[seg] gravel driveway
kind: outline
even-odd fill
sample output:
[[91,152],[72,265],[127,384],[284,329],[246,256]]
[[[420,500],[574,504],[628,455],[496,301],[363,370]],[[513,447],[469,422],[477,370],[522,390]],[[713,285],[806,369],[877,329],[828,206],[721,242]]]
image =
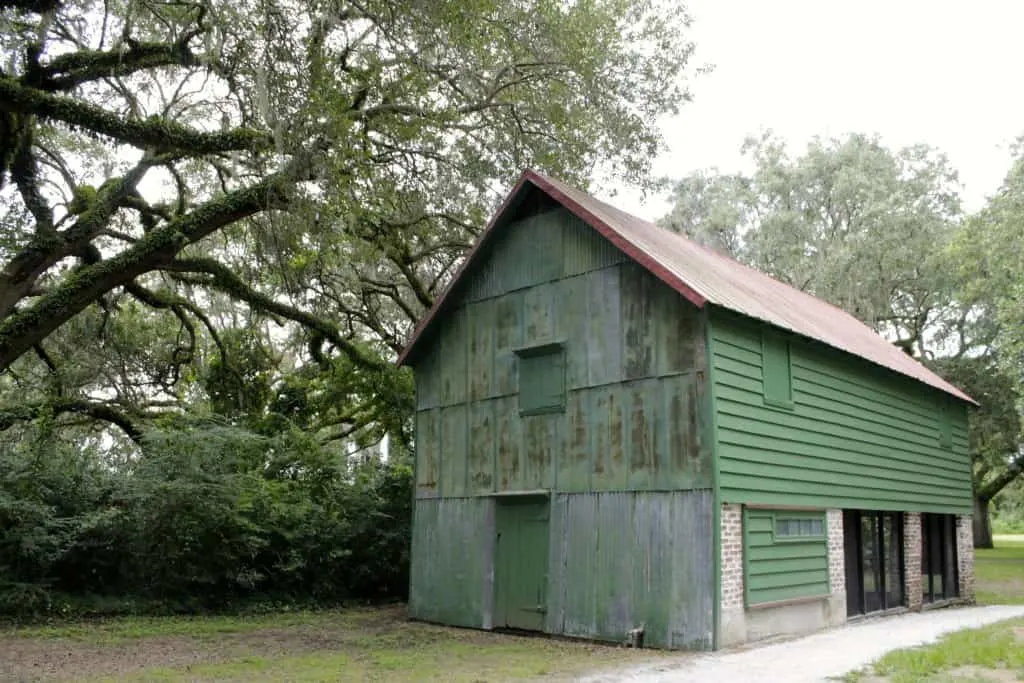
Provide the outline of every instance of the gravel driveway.
[[655,664],[637,668],[606,671],[579,679],[587,683],[610,683],[617,680],[638,683],[817,683],[862,667],[890,651],[931,642],[947,632],[981,626],[1004,619],[1024,616],[1024,605],[938,609],[934,611],[871,619],[783,642]]

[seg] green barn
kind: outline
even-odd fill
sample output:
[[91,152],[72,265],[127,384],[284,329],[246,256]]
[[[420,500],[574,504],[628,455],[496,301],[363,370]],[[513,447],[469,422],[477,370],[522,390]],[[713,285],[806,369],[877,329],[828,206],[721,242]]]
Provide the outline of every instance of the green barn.
[[420,323],[398,362],[414,367],[416,384],[415,498],[409,612],[416,619],[483,629],[517,629],[670,648],[713,649],[776,635],[814,630],[862,616],[973,601],[972,492],[966,425],[971,399],[848,314],[828,304],[547,177],[528,171],[522,177],[434,306]]

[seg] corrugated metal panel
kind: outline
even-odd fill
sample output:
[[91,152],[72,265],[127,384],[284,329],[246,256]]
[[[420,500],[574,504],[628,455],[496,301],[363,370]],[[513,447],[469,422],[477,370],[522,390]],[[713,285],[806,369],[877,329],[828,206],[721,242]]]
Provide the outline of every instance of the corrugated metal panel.
[[629,261],[624,253],[598,234],[578,217],[566,211],[561,211],[565,227],[563,240],[564,258],[564,275],[569,276],[577,275]]
[[550,556],[550,587],[546,631],[613,641],[623,641],[630,629],[645,625],[645,643],[654,647],[708,649],[712,646],[712,597],[714,593],[712,555],[712,494],[707,490],[685,492],[561,494],[552,502]]
[[[597,200],[578,190],[531,171],[526,171],[456,275],[455,282],[488,241],[494,226],[503,224],[504,210],[520,203],[531,186],[540,189],[594,228],[612,244],[698,306],[710,303],[774,325],[863,358],[873,363],[922,382],[967,401],[972,399],[893,345],[851,315],[842,310],[695,243],[678,234],[661,228]],[[409,357],[421,335],[444,305],[450,286],[419,324],[409,344],[398,359],[401,364]],[[529,256],[523,265],[511,272],[537,267]]]
[[494,505],[493,498],[422,499],[416,500],[411,553],[409,613],[415,619],[468,627],[491,628],[493,609]]
[[949,416],[954,438],[949,449],[940,445],[938,398],[946,398],[919,385],[889,374],[856,372],[831,354],[807,344],[791,344],[792,386],[792,410],[765,405],[760,332],[754,324],[721,315],[712,322],[712,344],[722,497],[729,502],[969,513],[972,504],[966,409]]

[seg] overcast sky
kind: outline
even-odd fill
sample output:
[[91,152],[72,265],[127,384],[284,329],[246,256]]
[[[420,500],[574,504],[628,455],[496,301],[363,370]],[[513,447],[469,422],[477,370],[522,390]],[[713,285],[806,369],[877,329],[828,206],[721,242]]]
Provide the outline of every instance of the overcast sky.
[[[1009,165],[1009,143],[1024,131],[1024,0],[977,0],[973,2],[898,0],[690,0],[697,63],[712,63],[714,71],[693,81],[694,101],[664,127],[671,151],[656,162],[656,172],[675,175],[714,166],[728,172],[744,167],[738,149],[745,135],[773,128],[798,152],[813,135],[840,136],[848,132],[877,133],[892,148],[923,141],[945,152],[961,175],[967,208],[976,209],[999,185]],[[652,220],[665,213],[666,203],[656,197],[643,201],[635,191],[609,199],[623,209]]]

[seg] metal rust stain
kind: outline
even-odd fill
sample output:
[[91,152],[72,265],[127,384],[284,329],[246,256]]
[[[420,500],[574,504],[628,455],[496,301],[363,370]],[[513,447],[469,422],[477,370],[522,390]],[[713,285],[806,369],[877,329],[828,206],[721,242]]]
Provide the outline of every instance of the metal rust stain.
[[494,426],[495,422],[494,413],[495,401],[482,401],[472,405],[472,420],[469,449],[469,483],[470,493],[482,493],[494,491],[495,448],[496,443]]
[[492,379],[495,354],[494,345],[495,322],[494,321],[495,307],[487,302],[469,306],[471,327],[468,368],[469,400],[482,400],[493,396]]
[[440,450],[439,433],[440,410],[435,408],[418,412],[416,418],[416,489],[418,497],[429,497],[438,495],[438,455]]

